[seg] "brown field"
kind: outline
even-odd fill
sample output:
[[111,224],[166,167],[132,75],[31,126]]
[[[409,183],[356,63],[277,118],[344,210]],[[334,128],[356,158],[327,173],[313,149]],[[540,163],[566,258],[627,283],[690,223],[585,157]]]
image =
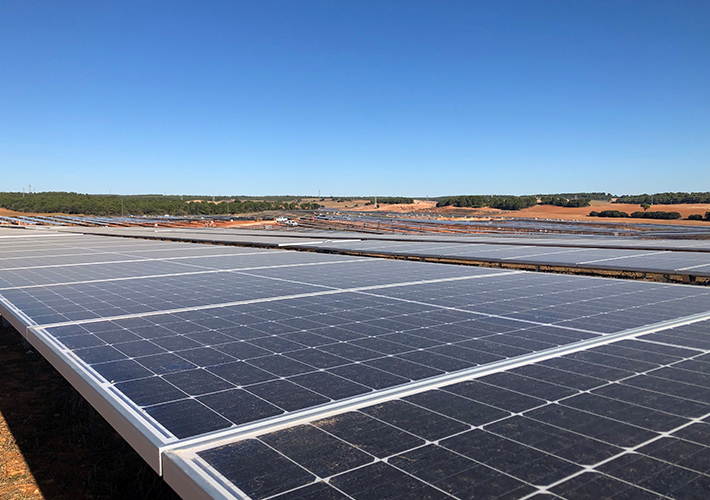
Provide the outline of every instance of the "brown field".
[[8,216],[10,217],[18,215],[30,215],[2,208],[0,208],[0,216]]
[[[549,218],[572,220],[600,221],[668,224],[695,225],[707,225],[707,222],[699,221],[675,220],[631,219],[588,217],[589,211],[617,210],[629,213],[644,210],[637,204],[621,204],[591,201],[591,207],[570,208],[545,205],[541,205],[518,211],[501,213],[498,215],[504,217]],[[704,216],[706,212],[710,210],[710,204],[677,204],[675,205],[653,205],[648,211],[658,211],[679,212],[684,219],[692,214],[699,214]]]

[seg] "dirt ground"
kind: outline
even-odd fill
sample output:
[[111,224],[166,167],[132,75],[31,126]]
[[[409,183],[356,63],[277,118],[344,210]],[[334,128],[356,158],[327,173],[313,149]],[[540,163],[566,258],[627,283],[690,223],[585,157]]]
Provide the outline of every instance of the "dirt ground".
[[173,491],[111,427],[64,379],[43,357],[22,344],[20,335],[13,328],[0,328],[0,500],[70,500],[85,499],[108,500],[130,499],[155,500],[180,500]]
[[[590,207],[574,208],[561,207],[546,205],[540,205],[515,212],[509,212],[499,215],[504,217],[549,218],[572,220],[599,221],[666,224],[693,225],[709,226],[707,221],[668,220],[612,218],[589,217],[589,211],[618,210],[630,214],[637,211],[644,211],[638,204],[621,204],[593,201]],[[653,205],[648,211],[658,211],[679,212],[684,219],[693,214],[699,214],[703,216],[710,210],[710,204],[677,204],[675,205]]]
[[322,200],[318,198],[304,198],[303,201],[317,203],[326,208],[339,210],[374,211],[384,211],[400,213],[423,211],[427,211],[436,208],[436,201],[418,200],[414,200],[414,204],[398,204],[394,205],[380,204],[378,209],[374,204],[368,205],[369,200],[359,199],[355,199],[343,202],[334,201],[328,198]]
[[19,212],[14,211],[2,208],[0,208],[0,216],[7,216],[11,217],[17,215],[24,215]]

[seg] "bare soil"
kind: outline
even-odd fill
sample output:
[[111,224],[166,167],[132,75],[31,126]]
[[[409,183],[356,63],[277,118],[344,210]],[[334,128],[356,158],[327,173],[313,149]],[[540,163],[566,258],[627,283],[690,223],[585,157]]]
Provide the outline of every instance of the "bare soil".
[[6,209],[2,208],[0,208],[0,216],[6,216],[10,217],[20,215],[26,215],[26,214]]
[[[509,212],[498,214],[503,217],[525,217],[550,218],[570,220],[602,221],[667,224],[694,225],[708,225],[708,222],[699,221],[644,219],[608,218],[592,217],[588,215],[590,211],[617,210],[630,214],[637,211],[644,211],[638,204],[620,204],[596,201],[591,203],[591,207],[574,208],[560,207],[548,205],[540,205],[515,212]],[[679,212],[684,219],[693,214],[699,214],[704,216],[706,212],[710,210],[710,204],[676,204],[672,205],[653,205],[648,211],[656,211]]]
[[132,499],[155,500],[180,500],[173,491],[83,398],[63,378],[44,358],[22,343],[20,335],[13,328],[0,328],[0,500],[65,500],[88,499],[107,500]]

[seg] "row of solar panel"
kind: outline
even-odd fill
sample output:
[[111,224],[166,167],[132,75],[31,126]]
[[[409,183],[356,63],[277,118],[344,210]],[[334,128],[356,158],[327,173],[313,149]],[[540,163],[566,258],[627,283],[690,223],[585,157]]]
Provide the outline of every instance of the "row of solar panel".
[[473,242],[467,243],[417,242],[369,240],[299,240],[294,238],[263,235],[257,236],[249,235],[241,236],[228,233],[196,233],[177,231],[151,233],[132,230],[130,234],[141,235],[146,237],[181,240],[186,239],[275,247],[284,246],[294,249],[317,249],[335,252],[355,252],[367,254],[449,259],[477,262],[512,263],[532,265],[572,267],[591,269],[702,276],[710,276],[710,252],[671,250],[624,249],[610,248],[585,248],[562,246],[537,246],[534,241],[529,245],[516,245]]
[[[106,415],[157,470],[166,449],[190,442],[191,449],[217,436],[224,440],[256,425],[267,426],[306,414],[321,414],[341,405],[403,389],[423,392],[427,385],[472,370],[486,370],[543,353],[572,347],[632,329],[707,313],[710,291],[701,288],[350,257],[98,237],[49,235],[0,241],[0,273],[33,273],[34,283],[19,274],[3,274],[2,306],[24,333],[77,384],[96,406],[107,405]],[[347,494],[352,498],[377,498],[374,492],[358,493],[351,489],[312,479],[292,485],[291,499]],[[175,468],[205,467],[213,476],[234,479],[237,489],[249,490],[223,468],[229,461],[217,458],[210,466],[202,459]],[[382,477],[416,478],[386,466]],[[263,464],[258,448],[251,457],[258,478]],[[257,499],[286,492],[271,489],[266,496],[255,490],[248,494]],[[405,494],[409,487],[398,479],[393,486]],[[293,477],[312,477],[308,466]],[[365,477],[379,477],[372,468]],[[212,492],[209,480],[200,486]]]
[[381,242],[366,241],[341,243],[333,241],[310,246],[323,249],[373,253],[380,254],[467,260],[489,262],[563,266],[624,271],[650,272],[672,274],[688,274],[700,276],[710,276],[710,253],[674,251],[659,251],[620,249],[581,249],[523,246],[423,243]]
[[[645,239],[638,237],[578,236],[562,234],[497,236],[488,234],[456,235],[443,233],[425,234],[384,234],[362,233],[352,231],[291,229],[285,230],[272,228],[268,230],[209,228],[190,229],[170,228],[153,229],[147,228],[113,228],[92,228],[81,231],[93,234],[106,234],[145,237],[158,236],[169,238],[188,238],[196,240],[243,243],[254,242],[284,242],[295,243],[302,240],[343,239],[359,239],[371,241],[381,241],[453,243],[471,243],[501,245],[547,246],[558,247],[586,248],[639,249],[665,251],[676,250],[710,252],[710,239]],[[688,228],[680,226],[678,230],[681,237],[684,230],[693,231],[692,227]],[[59,231],[76,231],[77,229],[67,228]]]

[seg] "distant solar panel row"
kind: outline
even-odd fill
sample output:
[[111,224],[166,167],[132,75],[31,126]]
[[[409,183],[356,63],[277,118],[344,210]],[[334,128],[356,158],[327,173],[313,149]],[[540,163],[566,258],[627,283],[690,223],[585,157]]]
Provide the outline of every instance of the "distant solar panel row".
[[[659,431],[675,434],[689,417],[677,399],[666,399],[663,408],[644,403],[648,390],[664,394],[666,381],[703,386],[702,373],[710,305],[710,290],[703,288],[342,256],[85,236],[0,237],[0,306],[2,312],[185,498],[398,498],[469,498],[474,490],[484,498],[520,498],[544,492],[571,499],[572,486],[593,479],[612,488],[615,480],[650,493],[644,477],[635,482],[600,467],[655,441]],[[588,430],[570,429],[531,413],[548,407],[591,416]],[[599,430],[610,421],[619,439],[643,439],[633,446],[611,441]],[[624,383],[630,400],[593,392]],[[554,433],[542,424],[566,430],[556,447],[538,444]],[[630,405],[612,415],[597,404],[610,398]],[[704,483],[704,472],[690,468],[691,478],[676,489]],[[673,385],[675,398],[706,404],[701,400]],[[531,434],[524,438],[510,430],[509,420]],[[632,405],[654,410],[647,418]],[[692,412],[692,425],[704,414]]]
[[367,241],[342,243],[333,241],[312,246],[324,249],[342,250],[406,256],[456,259],[488,262],[562,266],[624,271],[651,272],[673,274],[690,274],[698,276],[710,276],[710,253],[671,251],[630,250],[616,249],[579,249],[527,246],[459,244],[419,243],[410,244],[399,242],[371,242]]
[[[112,227],[109,233],[179,240],[184,239],[243,244],[254,244],[270,247],[288,246],[293,249],[317,249],[335,252],[356,252],[366,254],[400,256],[436,259],[450,259],[463,261],[551,266],[629,272],[652,273],[710,277],[710,252],[696,251],[704,247],[698,242],[691,248],[695,251],[684,251],[674,242],[662,242],[660,246],[669,246],[671,250],[651,250],[633,247],[627,248],[590,248],[565,245],[561,246],[537,245],[535,238],[530,238],[530,245],[484,242],[476,240],[464,243],[387,241],[367,239],[359,240],[315,239],[307,240],[285,236],[269,236],[270,231],[258,236],[218,232],[193,233],[184,231],[150,232],[135,230],[116,230]],[[586,245],[595,244],[587,241]]]
[[[145,237],[186,238],[205,241],[238,242],[262,242],[275,243],[282,242],[295,243],[306,240],[316,241],[330,239],[334,241],[355,239],[371,241],[417,243],[473,243],[484,245],[529,246],[575,248],[641,249],[661,251],[689,251],[710,252],[710,239],[643,239],[639,237],[580,236],[561,233],[540,235],[510,235],[426,233],[408,234],[378,234],[347,231],[307,229],[289,230],[274,228],[267,230],[212,228],[186,229],[182,228],[113,228],[77,228],[57,229],[57,231],[82,231],[93,234],[118,235]],[[694,227],[684,226],[676,226],[678,232],[675,236],[683,237],[683,231],[694,232]]]

